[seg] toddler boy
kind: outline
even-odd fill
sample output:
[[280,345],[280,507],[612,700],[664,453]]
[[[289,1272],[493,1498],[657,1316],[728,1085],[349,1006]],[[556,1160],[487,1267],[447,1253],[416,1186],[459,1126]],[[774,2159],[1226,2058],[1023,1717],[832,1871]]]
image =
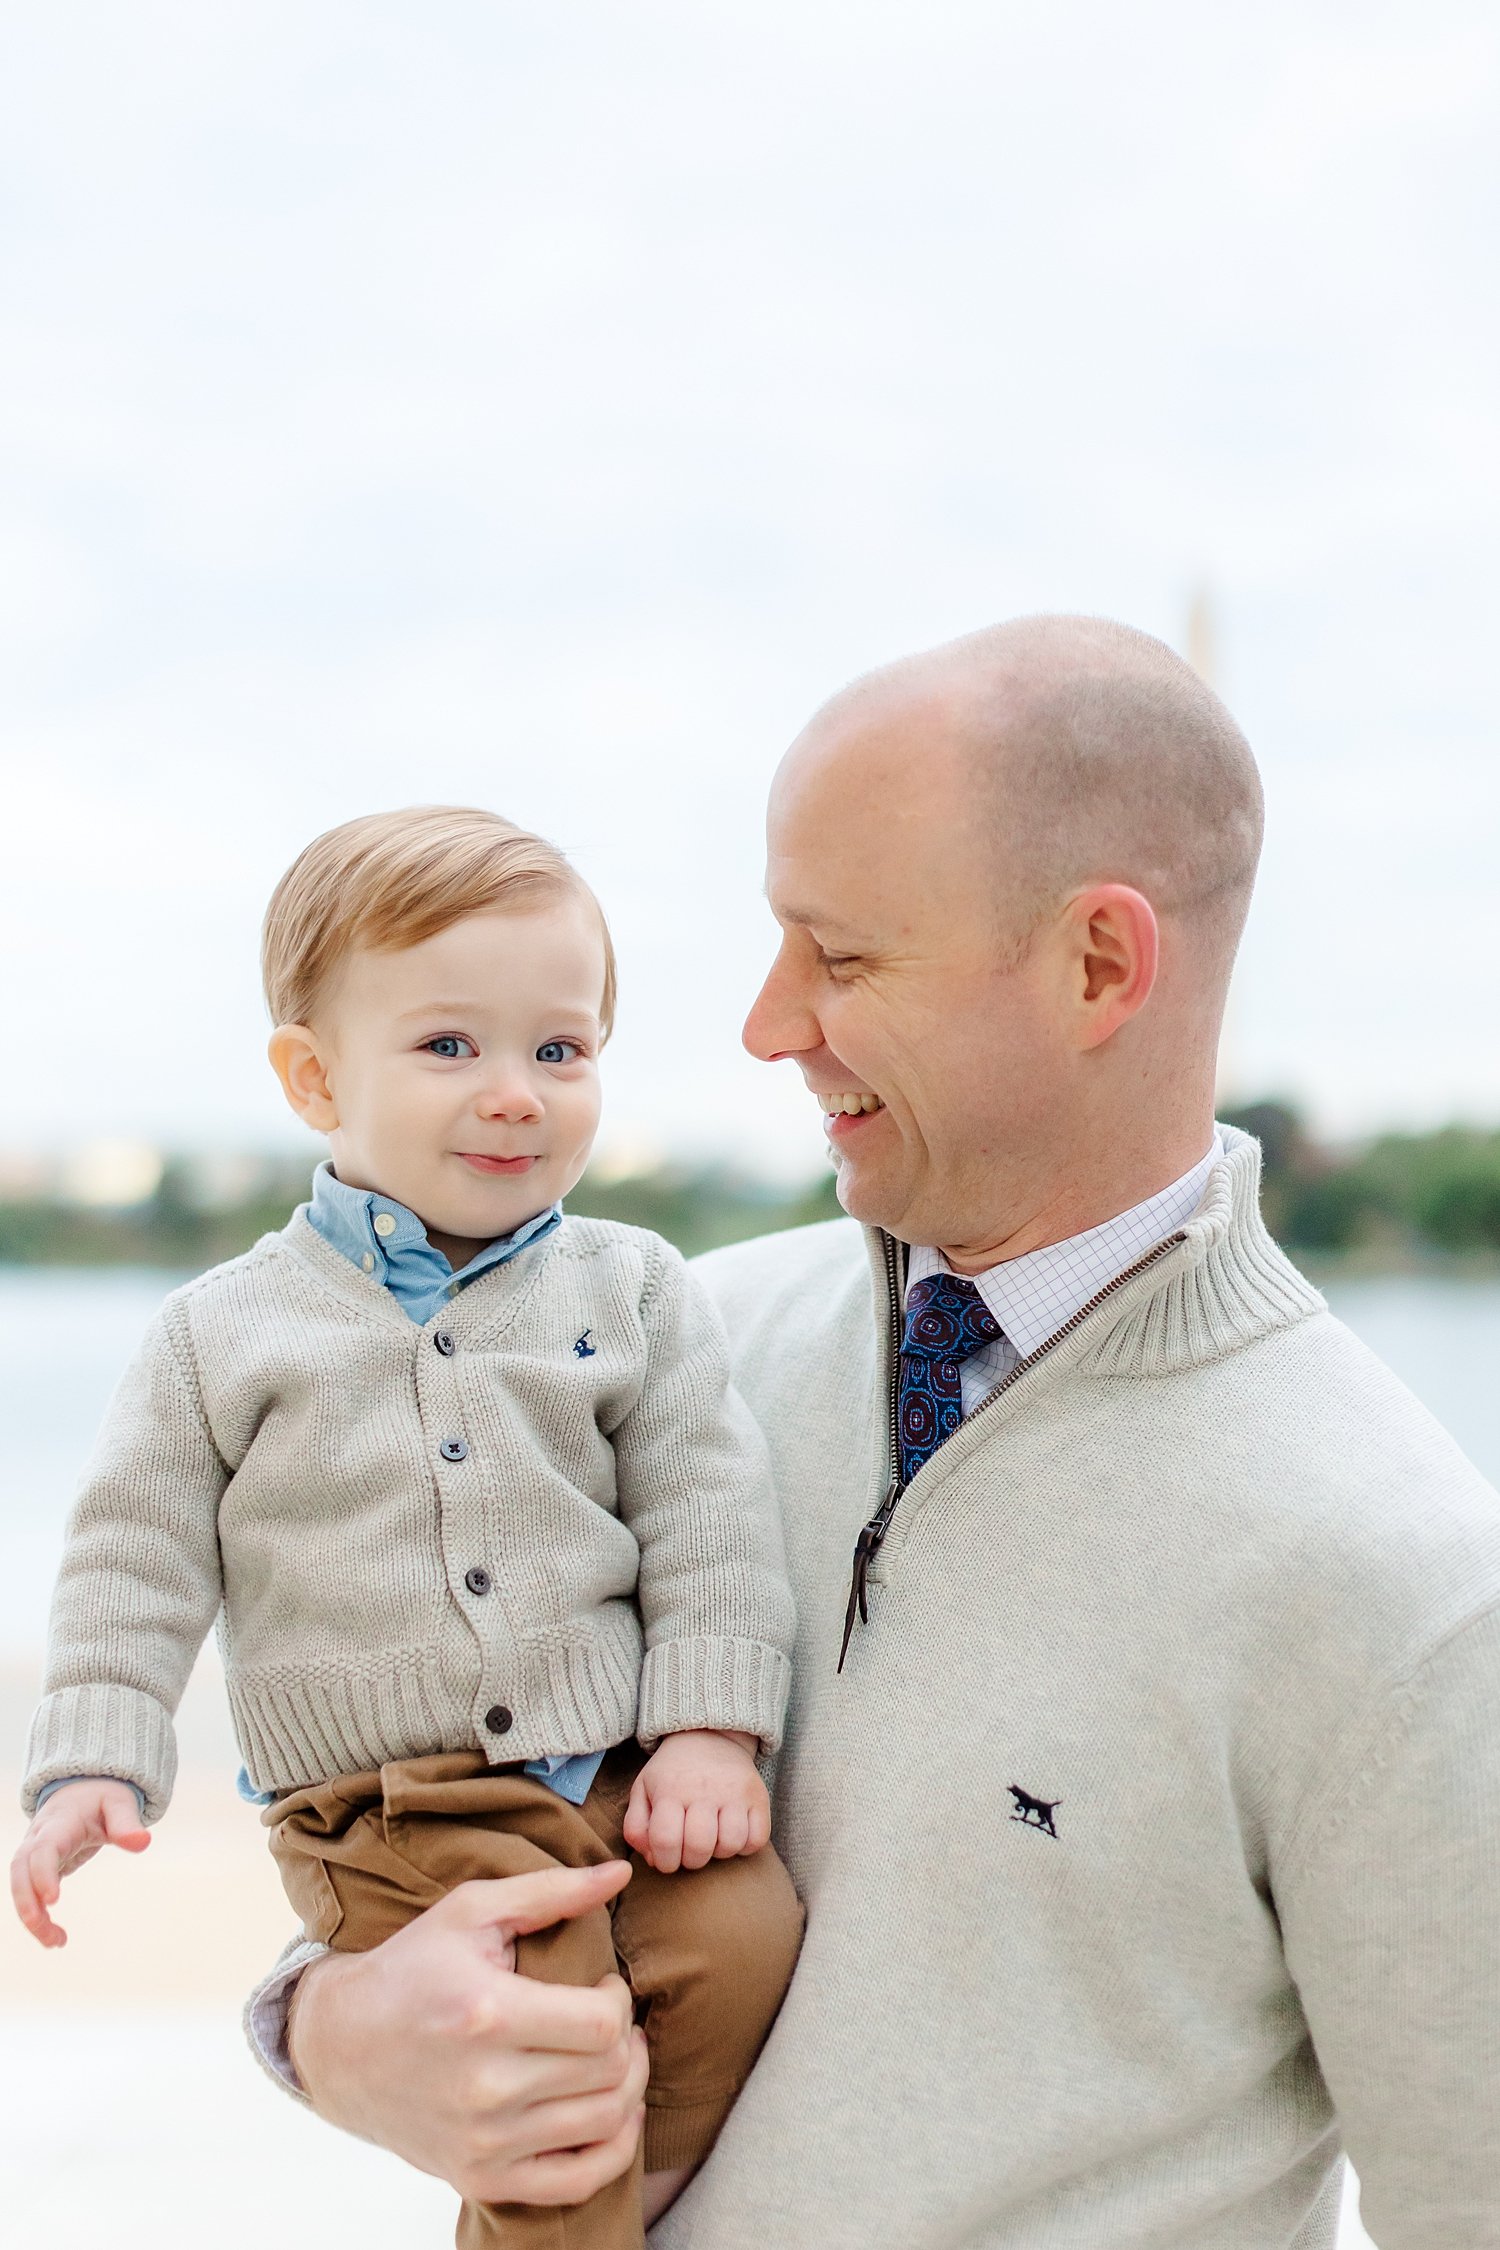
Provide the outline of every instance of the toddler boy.
[[[265,918],[263,958],[275,1066],[291,1106],[333,1149],[287,1228],[169,1297],[116,1397],[69,1528],[22,1802],[35,1816],[11,1872],[19,1915],[45,1945],[65,1942],[49,1913],[63,1876],[107,1842],[138,1850],[167,1804],[176,1768],[172,1718],[198,1648],[216,1616],[237,1735],[289,1895],[311,1937],[348,1952],[376,1945],[462,1880],[641,1856],[613,1905],[518,1941],[518,1968],[538,1977],[589,1984],[619,1967],[643,2012],[651,2065],[643,2167],[683,2175],[705,2155],[772,2022],[796,1956],[802,1911],[769,1842],[769,1805],[753,1756],[780,1738],[792,1620],[762,1442],[732,1390],[718,1320],[671,1247],[642,1230],[560,1214],[598,1128],[598,1052],[612,1021],[615,964],[598,903],[555,848],[486,812],[432,806],[356,820],[314,841],[282,879]],[[596,2250],[642,2244],[642,2156],[632,2174],[571,2211],[464,2205],[459,2243]]]

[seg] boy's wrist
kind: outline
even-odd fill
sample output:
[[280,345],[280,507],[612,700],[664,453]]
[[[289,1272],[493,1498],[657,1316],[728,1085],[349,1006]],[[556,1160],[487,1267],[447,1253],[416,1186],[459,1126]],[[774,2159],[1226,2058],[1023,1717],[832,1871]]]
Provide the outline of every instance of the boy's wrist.
[[144,1820],[146,1807],[145,1794],[138,1784],[117,1776],[93,1775],[69,1775],[56,1778],[44,1785],[37,1793],[34,1812],[39,1814],[49,1800],[62,1790],[85,1783],[95,1787],[117,1787],[129,1790],[134,1796],[139,1817]]
[[753,1759],[758,1752],[760,1737],[752,1731],[704,1727],[674,1729],[661,1736],[652,1747],[653,1753],[668,1743],[698,1740],[714,1743],[729,1743],[742,1750]]

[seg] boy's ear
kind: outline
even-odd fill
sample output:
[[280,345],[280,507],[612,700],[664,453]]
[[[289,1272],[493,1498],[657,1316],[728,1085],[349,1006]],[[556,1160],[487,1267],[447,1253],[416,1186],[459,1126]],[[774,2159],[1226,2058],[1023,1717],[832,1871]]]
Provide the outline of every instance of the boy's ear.
[[337,1129],[339,1120],[327,1067],[315,1033],[305,1025],[278,1025],[268,1042],[268,1055],[291,1109],[315,1131],[325,1134]]

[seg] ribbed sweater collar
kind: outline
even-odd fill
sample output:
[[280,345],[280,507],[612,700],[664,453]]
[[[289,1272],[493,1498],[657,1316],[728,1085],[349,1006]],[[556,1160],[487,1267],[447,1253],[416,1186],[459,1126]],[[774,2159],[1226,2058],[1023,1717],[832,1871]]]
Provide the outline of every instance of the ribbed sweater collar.
[[[1259,1198],[1261,1163],[1259,1143],[1236,1128],[1220,1125],[1223,1153],[1211,1172],[1198,1207],[1163,1253],[1114,1288],[1055,1342],[1032,1357],[1097,1375],[1151,1377],[1210,1363],[1326,1308],[1322,1297],[1281,1252],[1264,1225]],[[879,1335],[888,1337],[885,1237],[872,1228],[868,1233]]]

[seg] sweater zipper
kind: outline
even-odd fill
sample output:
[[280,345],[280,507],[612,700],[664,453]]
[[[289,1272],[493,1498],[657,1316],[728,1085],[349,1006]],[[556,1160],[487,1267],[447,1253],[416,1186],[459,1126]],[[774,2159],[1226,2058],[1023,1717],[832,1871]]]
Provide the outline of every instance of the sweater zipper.
[[[837,1671],[842,1672],[855,1621],[869,1623],[867,1586],[869,1567],[880,1549],[905,1489],[900,1480],[899,1416],[899,1366],[902,1325],[895,1240],[882,1231],[891,1339],[888,1409],[888,1460],[890,1483],[880,1507],[860,1531],[854,1549],[850,1588]],[[1153,1267],[1160,1259],[1187,1240],[1181,1231],[1169,1236],[1098,1291],[1068,1321],[1012,1369],[967,1418],[969,1424],[986,1412],[1019,1380],[1073,1333],[1120,1289]]]

